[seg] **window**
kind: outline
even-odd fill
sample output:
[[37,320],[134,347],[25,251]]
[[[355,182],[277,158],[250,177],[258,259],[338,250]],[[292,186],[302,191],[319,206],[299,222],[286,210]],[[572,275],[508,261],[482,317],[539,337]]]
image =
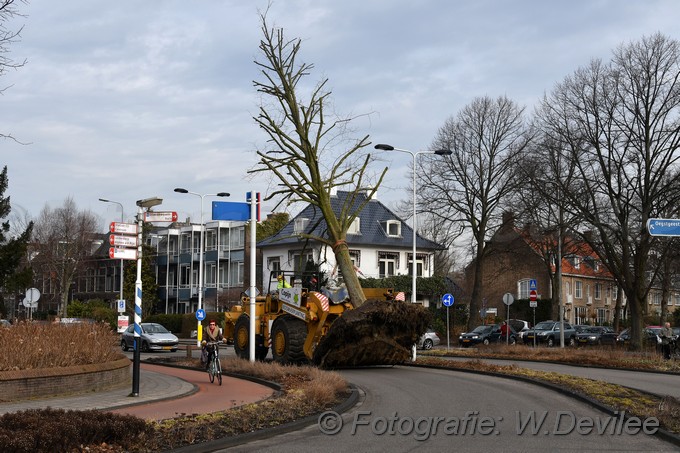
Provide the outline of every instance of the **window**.
[[579,299],[580,299],[583,297],[582,282],[580,281],[575,281],[574,284],[574,296]]
[[353,264],[357,269],[361,266],[361,251],[359,250],[349,250],[350,258]]
[[214,262],[204,263],[204,287],[211,288],[215,287],[216,277],[216,263]]
[[580,257],[576,256],[575,256],[571,258],[572,264],[575,269],[580,269],[580,261],[581,263]]
[[269,257],[267,260],[267,269],[273,274],[277,274],[280,272],[281,268],[281,258],[282,257],[279,256],[275,257]]
[[530,291],[529,286],[530,288],[530,279],[523,279],[518,282],[518,298],[521,299],[529,299]]
[[296,273],[298,272],[302,272],[306,270],[309,262],[314,263],[313,251],[304,252],[300,251],[292,251],[292,259],[293,269]]
[[608,320],[608,314],[609,310],[602,308],[598,308],[597,311],[596,324],[601,325],[605,324]]
[[206,252],[208,250],[216,250],[217,248],[217,235],[215,230],[213,229],[209,229],[211,230],[206,230],[205,248]]
[[180,271],[179,275],[180,277],[179,286],[183,288],[187,288],[189,286],[190,282],[189,278],[190,272],[190,268],[188,264],[181,264],[180,267]]
[[360,229],[360,218],[358,217],[353,220],[353,221],[349,226],[347,233],[348,234],[361,234]]
[[[416,276],[421,277],[424,275],[424,271],[427,267],[427,254],[416,254]],[[407,256],[408,259],[409,269],[408,268],[409,274],[407,275],[412,275],[412,253],[409,253]]]
[[399,254],[391,252],[378,252],[379,277],[383,278],[396,275],[396,271],[399,267]]
[[385,228],[386,234],[390,237],[401,237],[401,222],[394,220],[390,220],[385,222]]
[[676,306],[680,306],[680,293],[676,293],[675,296],[675,304]]
[[594,287],[594,297],[596,300],[600,300],[602,295],[602,284],[600,283],[596,283]]
[[653,304],[656,305],[660,305],[661,301],[661,293],[657,292],[654,292],[652,296]]
[[618,288],[617,286],[613,286],[612,289],[612,300],[617,300],[618,296]]
[[576,309],[576,324],[588,324],[587,313],[587,307],[575,307]]
[[294,221],[294,234],[299,234],[304,232],[308,225],[310,221],[310,219],[306,218],[296,218]]

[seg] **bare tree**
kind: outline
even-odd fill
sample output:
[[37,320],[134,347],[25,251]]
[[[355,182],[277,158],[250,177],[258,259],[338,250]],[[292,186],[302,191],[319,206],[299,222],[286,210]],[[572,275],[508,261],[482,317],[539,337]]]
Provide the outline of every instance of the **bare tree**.
[[[561,187],[568,208],[586,224],[582,237],[599,255],[625,293],[631,320],[631,342],[634,348],[641,348],[643,319],[646,297],[663,260],[649,261],[649,253],[656,240],[646,232],[646,223],[649,218],[672,211],[680,199],[680,194],[673,180],[677,177],[680,139],[680,44],[658,33],[616,49],[609,65],[596,60],[567,77],[543,100],[541,112],[542,120],[559,140],[566,158],[574,161],[578,183],[568,187]],[[668,247],[656,248],[663,257]]]
[[427,171],[420,174],[422,191],[421,202],[424,210],[447,221],[452,228],[468,227],[471,235],[474,249],[474,278],[470,301],[470,314],[468,328],[473,328],[476,317],[471,315],[479,310],[485,248],[485,243],[493,229],[500,224],[504,203],[513,186],[513,173],[518,157],[527,147],[529,140],[526,127],[523,120],[523,109],[505,96],[494,99],[483,97],[474,100],[454,118],[450,118],[440,129],[434,141],[433,149],[451,149],[453,154]]
[[[21,15],[16,8],[15,0],[0,0],[0,77],[6,74],[10,70],[17,69],[24,65],[26,61],[17,62],[9,56],[11,45],[20,39],[20,34],[23,28],[22,26],[17,30],[9,29],[6,24],[12,19]],[[0,132],[0,138],[7,138],[14,139],[11,135]],[[0,95],[8,88],[6,87],[0,87]],[[26,3],[24,0],[22,3]]]
[[33,261],[33,267],[39,268],[35,273],[44,277],[54,279],[61,304],[61,315],[66,317],[70,287],[83,264],[91,255],[93,251],[93,240],[96,234],[98,223],[97,217],[89,211],[79,211],[72,198],[67,198],[62,206],[55,209],[45,206],[35,224],[33,238],[37,253]]
[[[272,150],[258,152],[260,159],[258,167],[250,172],[272,172],[280,184],[279,188],[268,195],[267,199],[281,197],[280,203],[304,202],[312,205],[320,211],[327,227],[323,234],[303,233],[300,237],[317,241],[332,248],[353,305],[357,307],[364,303],[365,297],[351,261],[346,241],[347,230],[378,188],[386,172],[387,167],[373,180],[367,172],[372,155],[362,151],[369,143],[368,136],[348,142],[344,139],[350,118],[329,120],[327,114],[330,92],[326,90],[327,79],[323,80],[308,93],[306,102],[299,96],[300,84],[313,68],[311,64],[297,62],[301,43],[299,39],[287,40],[282,29],[267,26],[266,14],[261,14],[262,39],[259,46],[265,61],[256,61],[264,81],[254,81],[255,88],[272,104],[263,104],[255,121],[267,133]],[[339,187],[350,192],[340,212],[334,212],[331,205],[331,193]],[[368,194],[364,199],[357,196],[362,192]]]

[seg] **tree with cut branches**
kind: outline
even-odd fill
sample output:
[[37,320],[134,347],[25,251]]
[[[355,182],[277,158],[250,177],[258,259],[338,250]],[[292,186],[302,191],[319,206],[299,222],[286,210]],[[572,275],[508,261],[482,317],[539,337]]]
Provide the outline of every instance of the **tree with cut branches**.
[[[313,88],[304,102],[300,86],[313,68],[312,64],[298,62],[301,39],[286,39],[283,29],[268,26],[265,14],[261,14],[262,39],[259,46],[264,59],[256,62],[263,79],[253,83],[264,100],[254,121],[268,134],[270,150],[258,151],[259,164],[252,172],[271,172],[281,185],[265,199],[279,198],[279,203],[306,202],[319,210],[326,225],[325,232],[300,233],[301,238],[317,241],[328,246],[332,249],[352,303],[357,308],[365,299],[358,277],[351,261],[346,240],[347,230],[377,190],[388,168],[377,175],[370,174],[368,170],[372,157],[363,150],[370,144],[368,136],[353,140],[346,140],[348,124],[353,118],[329,119],[328,110],[331,92],[326,88],[328,79],[324,79]],[[332,210],[331,193],[340,188],[350,193],[339,212]],[[367,197],[358,197],[363,192]]]
[[[523,119],[523,109],[506,97],[491,98],[483,97],[475,99],[461,110],[458,115],[447,120],[438,132],[432,149],[450,149],[453,153],[428,171],[422,172],[419,176],[423,182],[419,184],[423,209],[448,221],[452,228],[466,227],[473,239],[473,283],[470,298],[470,314],[477,313],[481,305],[481,299],[485,246],[490,234],[500,223],[502,211],[514,184],[513,172],[519,155],[525,150],[529,142],[526,126]],[[471,315],[468,322],[468,329],[475,328],[476,316]]]

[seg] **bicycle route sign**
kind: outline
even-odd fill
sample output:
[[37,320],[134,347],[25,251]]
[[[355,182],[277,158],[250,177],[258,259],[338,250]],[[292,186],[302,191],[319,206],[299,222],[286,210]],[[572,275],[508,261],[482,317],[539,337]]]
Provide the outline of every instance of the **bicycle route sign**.
[[195,315],[197,320],[200,321],[204,320],[206,317],[206,313],[204,309],[198,309]]

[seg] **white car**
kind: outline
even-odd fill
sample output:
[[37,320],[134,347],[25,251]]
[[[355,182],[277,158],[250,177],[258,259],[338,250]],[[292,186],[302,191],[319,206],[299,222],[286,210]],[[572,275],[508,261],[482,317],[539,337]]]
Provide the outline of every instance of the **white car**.
[[440,339],[436,332],[432,329],[428,329],[419,339],[417,345],[419,349],[429,350],[440,343]]
[[[144,352],[155,351],[163,351],[165,350],[174,352],[177,351],[179,341],[177,337],[160,324],[154,323],[141,323],[141,330],[139,350]],[[121,347],[124,352],[134,348],[134,323],[124,331],[121,337]]]

